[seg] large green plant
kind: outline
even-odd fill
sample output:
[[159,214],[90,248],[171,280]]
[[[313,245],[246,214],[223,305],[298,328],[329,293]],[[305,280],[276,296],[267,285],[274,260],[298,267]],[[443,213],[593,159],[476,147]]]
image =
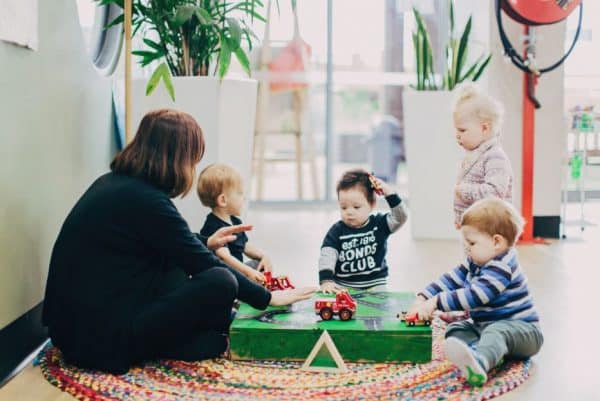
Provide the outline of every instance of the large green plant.
[[[216,74],[222,79],[228,71],[232,55],[236,57],[243,69],[250,75],[250,65],[243,41],[251,51],[256,36],[251,29],[251,24],[255,18],[265,23],[265,18],[256,10],[264,5],[261,0],[132,0],[132,18],[133,36],[141,35],[146,48],[133,50],[132,54],[138,57],[141,65],[146,66],[154,62],[162,61],[156,68],[147,85],[146,93],[150,94],[162,78],[173,100],[174,94],[171,76],[188,76]],[[123,8],[124,0],[94,0],[102,5],[115,4]],[[109,27],[123,22],[124,16],[122,14],[109,24]]]
[[449,40],[445,47],[445,64],[443,74],[438,75],[442,77],[441,82],[437,79],[433,66],[433,55],[431,43],[425,22],[417,9],[413,7],[413,12],[418,29],[413,34],[413,43],[415,51],[416,62],[417,84],[411,86],[417,90],[451,90],[458,84],[466,80],[477,81],[489,63],[492,54],[478,56],[477,60],[467,67],[466,63],[468,52],[469,39],[472,23],[472,17],[470,15],[459,39],[456,35],[455,28],[454,5],[452,0],[449,1],[449,21],[450,25]]

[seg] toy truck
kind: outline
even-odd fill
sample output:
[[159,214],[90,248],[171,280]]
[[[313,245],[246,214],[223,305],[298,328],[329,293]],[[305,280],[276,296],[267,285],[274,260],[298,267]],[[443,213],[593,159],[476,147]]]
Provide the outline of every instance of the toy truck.
[[315,313],[319,315],[325,321],[331,320],[336,313],[342,321],[347,321],[351,319],[356,312],[357,303],[350,295],[347,291],[342,291],[336,294],[335,300],[330,298],[317,300],[315,302]]
[[409,326],[430,326],[432,322],[428,319],[419,319],[418,314],[414,313],[415,314],[409,314],[405,311],[403,311],[397,315],[397,318],[401,319],[401,321],[403,321]]
[[296,288],[292,285],[287,276],[272,277],[272,272],[264,272],[265,281],[264,286],[270,291],[282,290],[289,289],[293,289]]

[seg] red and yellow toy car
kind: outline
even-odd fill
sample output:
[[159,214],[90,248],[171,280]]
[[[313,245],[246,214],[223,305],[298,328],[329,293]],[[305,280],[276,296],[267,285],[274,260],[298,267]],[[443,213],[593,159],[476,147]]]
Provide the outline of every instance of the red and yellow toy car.
[[357,303],[350,295],[347,291],[342,291],[338,293],[337,292],[335,300],[331,299],[332,298],[316,300],[315,303],[315,313],[319,315],[325,321],[331,320],[334,314],[339,315],[340,320],[347,321],[351,319],[356,312]]
[[418,314],[414,313],[415,314],[408,314],[405,310],[397,315],[397,318],[401,319],[401,321],[403,321],[409,326],[430,326],[432,322],[428,319],[419,319]]

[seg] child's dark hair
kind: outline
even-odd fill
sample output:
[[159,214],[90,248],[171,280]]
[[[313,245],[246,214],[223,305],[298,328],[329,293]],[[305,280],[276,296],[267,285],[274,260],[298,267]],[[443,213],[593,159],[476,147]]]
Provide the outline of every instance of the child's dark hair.
[[340,180],[338,182],[336,192],[338,195],[341,190],[347,190],[352,188],[357,187],[364,193],[367,199],[370,204],[374,204],[376,202],[374,189],[369,178],[370,174],[366,171],[362,169],[354,169],[344,173]]

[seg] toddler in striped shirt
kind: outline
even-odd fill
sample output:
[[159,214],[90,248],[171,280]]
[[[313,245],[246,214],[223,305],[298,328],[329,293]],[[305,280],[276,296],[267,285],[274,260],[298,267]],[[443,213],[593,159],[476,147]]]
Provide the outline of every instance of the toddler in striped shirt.
[[466,380],[472,385],[483,385],[487,380],[487,373],[506,358],[527,358],[537,353],[543,342],[543,337],[539,324],[539,318],[530,293],[526,276],[519,263],[514,245],[522,230],[524,221],[511,204],[498,198],[489,197],[476,202],[465,211],[460,227],[464,241],[467,255],[466,261],[430,284],[417,296],[417,300],[410,309],[410,313],[417,313],[420,319],[429,318],[435,310],[446,311],[470,311],[470,319],[452,323],[447,327],[444,346],[446,357],[459,367]]

